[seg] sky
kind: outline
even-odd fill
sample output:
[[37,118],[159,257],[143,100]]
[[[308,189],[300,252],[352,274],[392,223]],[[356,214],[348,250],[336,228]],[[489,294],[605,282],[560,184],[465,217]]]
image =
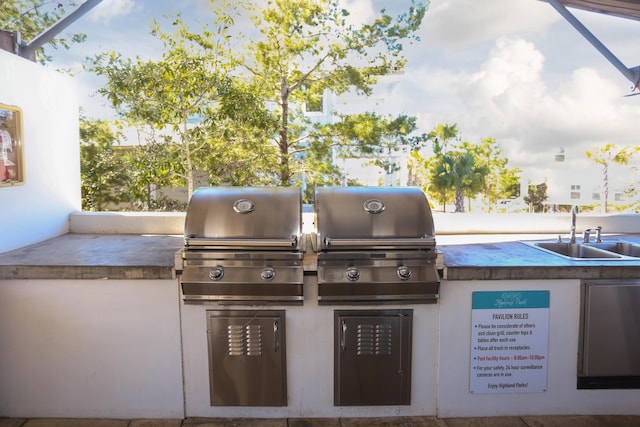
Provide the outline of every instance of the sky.
[[[547,181],[550,201],[567,204],[571,186],[579,185],[587,201],[603,184],[601,168],[584,153],[609,144],[639,146],[640,96],[629,96],[633,85],[547,3],[539,0],[432,0],[419,33],[421,39],[404,48],[408,63],[402,75],[393,77],[374,94],[377,112],[385,114],[407,114],[417,117],[420,132],[429,132],[438,124],[457,124],[462,140],[477,144],[482,138],[492,137],[499,143],[511,167],[520,167],[524,180],[536,185]],[[95,93],[101,81],[80,69],[85,57],[114,50],[128,57],[158,58],[161,45],[148,33],[152,18],[165,23],[179,12],[187,22],[207,22],[209,0],[104,0],[101,4],[65,31],[86,33],[87,41],[66,51],[55,51],[52,66],[76,70],[81,107],[88,118],[111,118],[114,114]],[[572,13],[628,67],[640,65],[640,21],[571,9]],[[383,7],[392,14],[410,5],[410,0],[342,0],[354,20],[368,21]],[[611,166],[610,171],[610,197],[628,184],[640,180],[640,171],[627,167]],[[565,162],[554,161],[561,152],[565,155]],[[236,25],[247,25],[246,21],[238,20]]]

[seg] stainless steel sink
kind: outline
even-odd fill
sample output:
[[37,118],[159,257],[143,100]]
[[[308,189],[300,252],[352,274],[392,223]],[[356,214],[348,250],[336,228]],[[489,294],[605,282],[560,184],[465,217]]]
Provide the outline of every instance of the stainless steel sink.
[[602,242],[574,243],[558,241],[522,241],[522,243],[535,248],[567,259],[576,260],[593,261],[597,260],[602,261],[633,260],[640,261],[640,244],[633,243],[617,240],[603,240]]
[[627,242],[618,241],[614,241],[608,242],[604,241],[604,242],[591,243],[587,244],[592,247],[604,250],[618,254],[630,257],[640,257],[640,245]]
[[533,246],[540,249],[559,255],[569,258],[576,259],[621,259],[623,255],[595,247],[589,244],[585,244],[565,242],[534,242]]

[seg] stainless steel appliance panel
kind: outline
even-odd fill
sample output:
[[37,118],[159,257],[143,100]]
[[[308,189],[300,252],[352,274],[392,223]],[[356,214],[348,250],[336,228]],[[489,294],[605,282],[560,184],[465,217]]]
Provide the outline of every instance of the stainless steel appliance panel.
[[350,247],[375,246],[379,248],[386,247],[396,247],[417,246],[422,244],[434,246],[434,225],[430,208],[425,195],[420,189],[408,187],[328,187],[316,189],[316,220],[321,248],[325,249],[332,246],[339,247]]
[[411,401],[412,310],[355,310],[335,311],[334,339],[335,343],[334,356],[334,406],[399,405],[409,405]]
[[287,406],[285,311],[281,310],[207,310],[209,361],[210,401],[212,406]]
[[302,218],[302,206],[300,189],[279,187],[266,189],[260,188],[218,187],[203,187],[195,190],[190,200],[185,221],[185,236],[187,245],[206,245],[215,246],[217,238],[221,247],[238,245],[255,246],[263,246],[270,244],[275,247],[292,247],[292,237],[300,238]]
[[583,283],[583,298],[580,353],[579,358],[579,388],[640,388],[640,280],[601,280]]

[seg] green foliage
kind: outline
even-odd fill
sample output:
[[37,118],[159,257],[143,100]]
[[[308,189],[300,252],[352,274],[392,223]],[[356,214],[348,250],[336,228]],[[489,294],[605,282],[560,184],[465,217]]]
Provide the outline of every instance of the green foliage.
[[545,203],[548,199],[547,190],[547,183],[540,183],[542,184],[532,185],[528,185],[528,195],[524,197],[524,201],[530,206],[530,210],[534,212],[544,212],[545,208]]
[[[353,89],[368,95],[379,77],[402,67],[405,63],[402,53],[403,41],[415,39],[426,10],[425,4],[412,5],[406,13],[394,18],[382,12],[374,22],[356,29],[347,23],[348,13],[340,8],[337,0],[278,0],[268,2],[264,8],[240,3],[214,2],[213,31],[205,26],[198,32],[191,31],[179,16],[172,23],[173,33],[163,32],[156,21],[151,32],[165,45],[160,59],[150,60],[124,58],[116,52],[103,53],[89,60],[88,69],[108,80],[100,91],[129,123],[142,123],[171,137],[177,152],[171,156],[171,166],[137,161],[161,178],[166,170],[186,182],[189,194],[193,191],[196,171],[207,171],[210,185],[301,185],[310,195],[315,185],[344,184],[345,176],[333,162],[334,154],[368,156],[381,168],[396,167],[385,163],[384,156],[405,148],[418,146],[426,140],[426,136],[414,136],[415,118],[402,115],[395,118],[377,116],[371,113],[341,117],[333,126],[313,126],[305,117],[302,108],[306,103],[319,105],[326,88],[338,94]],[[231,33],[239,7],[249,11],[261,35],[244,45],[231,45],[231,41],[244,38]],[[151,179],[141,172],[131,193],[137,200],[150,193]]]
[[131,207],[135,210],[149,211],[154,210],[178,210],[186,207],[179,204],[173,204],[164,198],[158,196],[157,192],[159,188],[181,186],[185,183],[183,178],[185,175],[180,160],[180,145],[175,143],[167,136],[159,136],[149,133],[146,142],[140,144],[123,154],[121,159],[127,166],[127,192]]
[[483,180],[482,187],[483,199],[490,213],[500,199],[511,199],[519,196],[520,189],[519,178],[520,168],[508,168],[508,159],[503,156],[502,148],[497,143],[494,138],[485,138],[481,140],[480,144],[474,145],[463,143],[463,147],[469,151],[473,152],[478,164],[482,165],[486,168],[487,173]]
[[[18,31],[22,40],[28,43],[41,33],[59,21],[67,12],[67,8],[75,8],[78,3],[74,1],[24,0],[0,0],[0,29],[11,31]],[[87,35],[81,34],[68,34],[67,36],[54,38],[46,45],[55,49],[59,47],[68,48],[74,43],[80,43],[85,41]],[[36,58],[41,64],[53,60],[44,47],[36,51]]]
[[338,95],[354,88],[360,94],[370,94],[378,77],[403,67],[406,61],[402,55],[403,43],[407,40],[417,39],[416,33],[420,26],[426,10],[426,4],[413,4],[406,13],[394,18],[383,12],[374,22],[355,28],[347,22],[349,13],[341,8],[338,0],[272,0],[263,9],[251,8],[253,23],[262,35],[251,40],[240,50],[247,53],[240,61],[262,90],[261,95],[265,102],[271,102],[278,107],[279,125],[277,145],[279,157],[278,177],[281,185],[289,185],[294,181],[304,181],[303,175],[310,167],[304,161],[318,157],[299,155],[314,144],[304,134],[300,127],[293,125],[296,112],[292,104],[313,103],[324,90],[328,88]]
[[127,179],[127,169],[113,147],[118,138],[118,133],[113,130],[107,122],[101,121],[89,121],[82,119],[80,123],[80,137],[81,183],[82,205],[83,210],[96,211],[104,210],[110,204],[116,204],[128,200],[126,191],[124,191]]
[[586,156],[598,164],[602,166],[602,172],[604,192],[603,210],[606,214],[608,211],[609,179],[609,166],[612,164],[627,165],[636,153],[640,152],[640,147],[625,146],[620,148],[613,144],[609,143],[592,151],[586,151]]
[[409,164],[410,174],[410,185],[417,185],[423,188],[432,200],[438,200],[444,212],[448,200],[455,199],[455,212],[464,212],[464,198],[469,199],[469,208],[471,205],[470,200],[481,193],[489,212],[496,205],[499,198],[510,198],[516,196],[519,186],[519,168],[507,168],[508,161],[502,154],[502,150],[493,138],[485,138],[478,145],[460,141],[457,125],[439,124],[425,137],[433,143],[433,156],[427,159],[423,158],[417,150],[411,153]]
[[201,33],[192,33],[179,17],[173,22],[174,34],[162,32],[156,22],[151,33],[164,43],[162,57],[156,60],[128,59],[114,52],[101,54],[91,60],[90,69],[97,74],[107,78],[107,85],[99,90],[129,122],[144,124],[172,136],[171,141],[179,146],[171,160],[175,163],[169,168],[185,180],[189,195],[193,194],[196,170],[206,170],[211,173],[212,181],[227,179],[232,182],[245,183],[252,176],[263,174],[267,166],[272,167],[273,162],[256,163],[257,169],[252,171],[242,153],[248,157],[271,158],[269,138],[275,130],[275,119],[262,102],[255,97],[256,88],[230,75],[233,59],[226,40],[229,20],[219,22],[217,32],[203,29]]

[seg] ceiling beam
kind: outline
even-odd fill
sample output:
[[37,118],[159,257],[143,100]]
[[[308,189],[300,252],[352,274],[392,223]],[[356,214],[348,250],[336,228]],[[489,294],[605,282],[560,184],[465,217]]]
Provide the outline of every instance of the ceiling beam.
[[592,33],[572,14],[567,9],[559,0],[545,0],[562,16],[588,41],[615,67],[633,84],[632,90],[635,90],[639,88],[640,80],[640,66],[629,68],[625,65]]

